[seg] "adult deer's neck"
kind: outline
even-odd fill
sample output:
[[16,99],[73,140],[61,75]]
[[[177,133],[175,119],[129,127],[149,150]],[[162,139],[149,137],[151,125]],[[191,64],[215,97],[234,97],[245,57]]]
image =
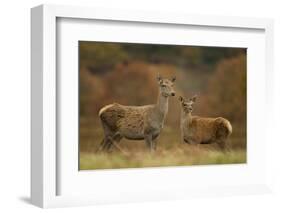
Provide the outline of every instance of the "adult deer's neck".
[[159,110],[160,113],[163,117],[164,119],[168,111],[168,97],[165,97],[159,92],[157,103],[156,105],[158,110]]

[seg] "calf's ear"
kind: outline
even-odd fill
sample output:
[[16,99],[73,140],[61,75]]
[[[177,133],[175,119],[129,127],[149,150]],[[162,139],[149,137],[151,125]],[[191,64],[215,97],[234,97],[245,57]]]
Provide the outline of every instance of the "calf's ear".
[[184,101],[182,100],[184,100],[182,96],[179,96],[179,101],[182,102]]

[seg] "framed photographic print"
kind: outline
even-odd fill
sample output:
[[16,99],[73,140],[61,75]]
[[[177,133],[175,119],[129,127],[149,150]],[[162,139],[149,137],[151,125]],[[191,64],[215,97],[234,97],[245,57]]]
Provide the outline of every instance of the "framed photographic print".
[[205,16],[198,16],[183,14],[165,14],[142,11],[124,11],[62,6],[42,5],[31,10],[32,18],[32,125],[31,199],[33,204],[43,207],[52,207],[124,202],[136,202],[148,200],[159,200],[206,196],[261,193],[270,192],[271,175],[267,150],[270,145],[272,102],[271,96],[273,72],[272,61],[273,49],[273,22],[269,19]]

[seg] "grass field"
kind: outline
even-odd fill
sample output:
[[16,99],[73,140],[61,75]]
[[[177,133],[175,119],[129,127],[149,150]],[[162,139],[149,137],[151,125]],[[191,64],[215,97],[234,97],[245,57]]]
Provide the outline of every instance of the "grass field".
[[124,139],[120,142],[120,146],[125,153],[120,152],[119,150],[115,148],[109,153],[95,153],[103,137],[103,131],[99,128],[94,129],[82,128],[80,134],[80,170],[107,169],[130,168],[155,167],[168,166],[208,165],[209,164],[229,164],[246,163],[246,138],[239,135],[232,135],[229,141],[230,145],[229,150],[225,152],[220,151],[216,145],[200,145],[196,146],[185,144],[180,144],[180,135],[179,130],[175,130],[171,128],[166,127],[158,138],[157,149],[154,153],[150,153],[143,141],[131,141]]
[[101,169],[134,168],[150,167],[173,166],[203,165],[212,164],[227,164],[246,163],[246,152],[242,150],[237,150],[224,153],[214,150],[208,150],[196,147],[178,147],[171,150],[159,150],[152,154],[146,151],[139,151],[135,152],[125,155],[119,152],[107,153],[100,154],[88,153],[81,153],[80,160],[80,169],[83,170]]

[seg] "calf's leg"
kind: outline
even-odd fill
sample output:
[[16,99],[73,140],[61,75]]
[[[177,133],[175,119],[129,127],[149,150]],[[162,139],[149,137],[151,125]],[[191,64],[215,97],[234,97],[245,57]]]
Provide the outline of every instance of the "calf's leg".
[[223,152],[226,153],[224,152],[230,151],[228,145],[227,140],[225,139],[223,140],[219,140],[217,143],[222,152]]

